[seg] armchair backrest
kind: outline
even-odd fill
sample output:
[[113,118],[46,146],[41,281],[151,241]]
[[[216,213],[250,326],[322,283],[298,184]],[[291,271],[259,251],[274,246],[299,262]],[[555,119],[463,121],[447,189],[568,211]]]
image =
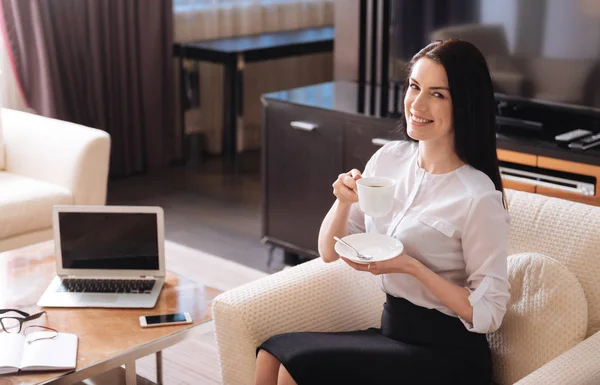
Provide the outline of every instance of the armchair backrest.
[[506,190],[509,211],[511,218],[511,228],[509,237],[510,253],[535,252],[546,255],[556,260],[568,268],[578,279],[584,291],[588,305],[588,326],[586,338],[600,330],[600,207],[592,206],[560,199],[546,197],[541,195],[510,190]]
[[106,203],[106,197],[110,150],[110,135],[104,131],[69,122],[20,111],[2,108],[0,114],[3,127],[3,137],[6,150],[5,163],[5,171],[22,176],[54,184],[65,188],[71,192],[74,204],[102,205]]
[[504,26],[500,24],[494,25],[486,25],[474,23],[472,24],[464,24],[456,26],[443,27],[432,32],[430,36],[431,40],[445,40],[451,38],[456,38],[468,41],[475,45],[485,56],[495,55],[496,56],[509,56],[509,49]]

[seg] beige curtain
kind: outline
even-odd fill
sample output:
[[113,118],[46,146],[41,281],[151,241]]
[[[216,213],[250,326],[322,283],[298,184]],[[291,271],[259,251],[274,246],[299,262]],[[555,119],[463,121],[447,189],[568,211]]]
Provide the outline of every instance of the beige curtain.
[[[333,0],[282,0],[278,1],[242,0],[235,1],[175,0],[174,25],[174,38],[176,42],[182,42],[305,28],[333,25]],[[238,151],[259,148],[262,119],[262,107],[259,95],[269,92],[330,81],[333,77],[333,58],[331,53],[247,64],[245,68],[244,81],[244,126],[238,133]],[[185,116],[187,133],[200,132],[207,136],[207,151],[214,154],[221,152],[222,119],[222,90],[223,79],[222,68],[219,64],[189,62],[187,66],[198,66],[200,89],[200,108],[188,110]]]
[[2,101],[2,107],[20,110],[26,110],[27,108],[21,91],[19,87],[13,66],[11,57],[6,47],[6,40],[7,36],[5,32],[4,19],[3,15],[0,14],[2,20],[0,22],[1,26],[0,47],[0,98]]
[[21,86],[27,105],[36,110],[39,114],[104,130],[111,134],[111,152],[110,176],[122,176],[166,168],[176,157],[176,132],[172,124],[174,120],[174,101],[164,90],[174,90],[172,61],[173,43],[173,0],[1,0],[1,9],[4,15],[5,44],[16,64],[16,76]]
[[[8,108],[26,111],[27,107],[17,81],[13,67],[11,57],[9,53],[10,51],[6,49],[6,40],[7,36],[4,23],[4,17],[0,7],[0,108]],[[4,147],[2,122],[0,120],[0,171],[5,169],[5,151]]]

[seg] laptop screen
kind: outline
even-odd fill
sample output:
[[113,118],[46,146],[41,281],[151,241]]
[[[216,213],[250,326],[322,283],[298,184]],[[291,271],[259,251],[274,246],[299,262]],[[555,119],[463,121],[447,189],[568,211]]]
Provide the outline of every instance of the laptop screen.
[[159,270],[159,249],[158,240],[157,217],[156,213],[98,213],[88,212],[82,213],[62,212],[58,214],[63,269],[146,270]]

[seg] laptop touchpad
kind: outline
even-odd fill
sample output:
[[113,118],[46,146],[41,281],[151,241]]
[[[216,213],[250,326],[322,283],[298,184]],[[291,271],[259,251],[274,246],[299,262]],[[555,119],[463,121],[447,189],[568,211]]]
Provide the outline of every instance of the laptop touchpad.
[[117,301],[118,300],[118,296],[117,295],[113,295],[83,294],[80,299],[80,301],[87,303],[112,303]]

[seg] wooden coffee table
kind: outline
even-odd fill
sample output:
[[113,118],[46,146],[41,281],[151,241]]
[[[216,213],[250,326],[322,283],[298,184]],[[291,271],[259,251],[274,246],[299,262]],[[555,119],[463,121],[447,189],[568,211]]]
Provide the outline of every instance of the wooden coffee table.
[[[190,280],[177,274],[167,273],[166,281],[156,305],[153,309],[54,308],[44,308],[48,313],[37,320],[30,321],[27,325],[45,325],[61,331],[76,334],[79,339],[77,367],[74,371],[50,372],[34,372],[8,376],[0,376],[0,384],[72,384],[110,371],[119,370],[123,364],[126,385],[135,384],[142,378],[136,377],[135,360],[156,353],[157,373],[157,383],[162,384],[162,350],[183,340],[191,329],[212,320],[211,302],[221,291]],[[35,304],[56,273],[52,241],[36,245],[0,253],[0,308],[14,308],[31,313],[41,310]],[[142,329],[139,325],[139,316],[170,313],[189,312],[193,319],[193,324]]]

